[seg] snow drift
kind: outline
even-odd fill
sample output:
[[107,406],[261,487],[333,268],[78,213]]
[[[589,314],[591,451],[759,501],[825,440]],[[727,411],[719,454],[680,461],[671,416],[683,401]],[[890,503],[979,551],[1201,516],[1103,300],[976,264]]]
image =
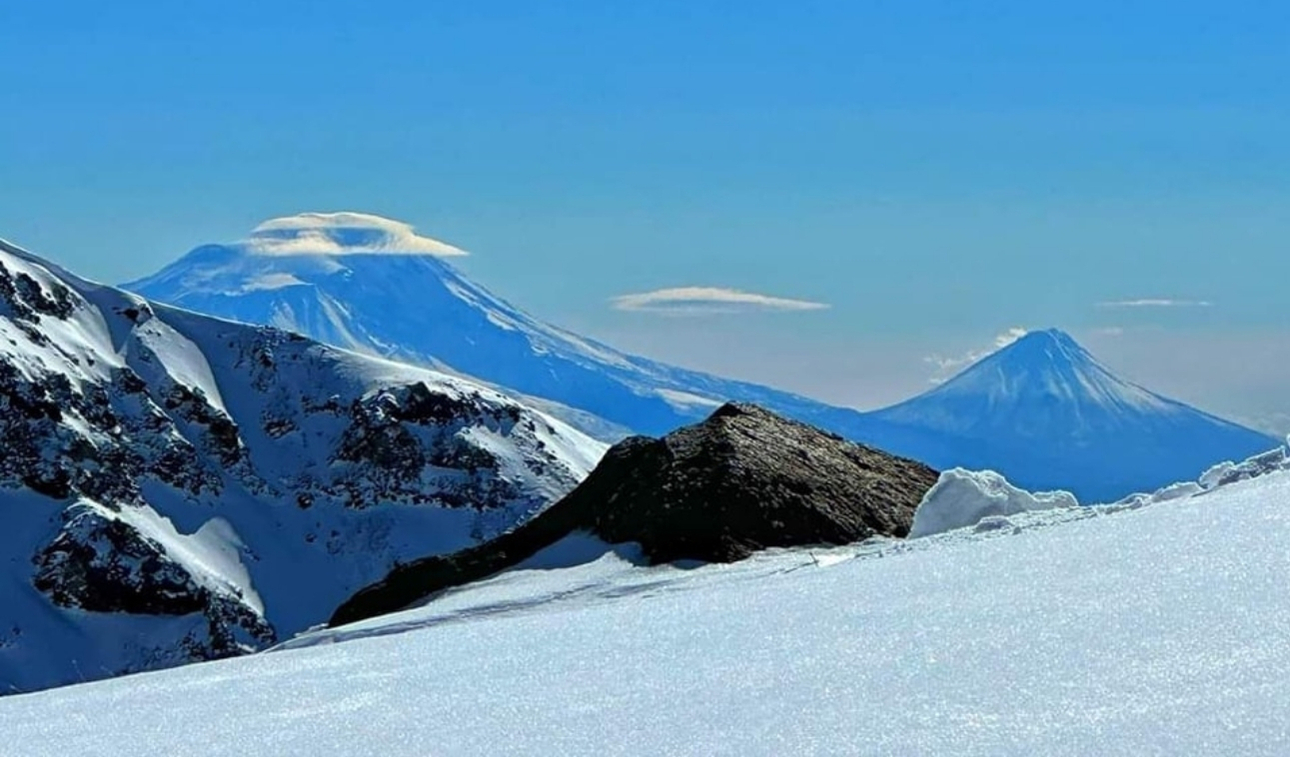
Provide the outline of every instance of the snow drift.
[[910,537],[920,537],[975,525],[992,516],[1008,516],[1026,512],[1078,506],[1076,498],[1070,492],[1060,491],[1031,493],[1014,486],[1001,475],[993,471],[972,471],[956,468],[941,473],[937,482],[924,496],[915,513]]

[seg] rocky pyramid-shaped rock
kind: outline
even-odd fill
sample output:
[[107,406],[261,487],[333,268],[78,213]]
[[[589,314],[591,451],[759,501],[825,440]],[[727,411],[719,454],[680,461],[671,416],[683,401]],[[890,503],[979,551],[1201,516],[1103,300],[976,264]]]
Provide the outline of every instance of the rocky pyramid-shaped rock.
[[848,543],[876,535],[905,536],[922,495],[937,481],[937,473],[927,466],[851,442],[752,405],[725,404],[704,421],[659,438],[632,437],[611,448],[590,476],[574,491],[533,521],[491,542],[447,556],[427,558],[395,569],[385,580],[361,591],[338,609],[330,623],[338,625],[401,609],[435,592],[473,581],[513,566],[574,533],[583,531],[610,544],[637,542],[649,563],[689,559],[716,562],[737,561],[762,548]]

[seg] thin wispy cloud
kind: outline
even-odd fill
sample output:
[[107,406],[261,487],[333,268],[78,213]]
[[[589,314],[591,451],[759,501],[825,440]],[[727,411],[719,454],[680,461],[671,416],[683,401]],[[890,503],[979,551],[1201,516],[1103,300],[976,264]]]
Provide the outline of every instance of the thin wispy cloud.
[[953,374],[965,367],[980,360],[994,352],[1004,348],[1026,335],[1028,330],[1021,327],[1013,327],[999,334],[994,338],[992,346],[978,349],[970,350],[965,354],[955,357],[948,357],[935,354],[925,357],[924,361],[935,366],[935,374],[928,380],[934,384],[943,383]]
[[776,312],[809,311],[827,309],[830,305],[818,302],[780,297],[727,288],[692,286],[660,289],[648,292],[625,294],[610,299],[613,309],[625,311],[681,315],[699,315],[746,312]]
[[1097,307],[1104,308],[1175,308],[1198,307],[1211,307],[1213,302],[1202,300],[1193,300],[1166,298],[1143,298],[1113,301],[1107,301],[1096,303]]

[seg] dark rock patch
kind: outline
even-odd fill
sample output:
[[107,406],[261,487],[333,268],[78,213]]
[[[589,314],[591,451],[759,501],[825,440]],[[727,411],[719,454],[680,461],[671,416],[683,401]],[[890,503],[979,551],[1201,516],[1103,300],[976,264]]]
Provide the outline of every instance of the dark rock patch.
[[486,544],[449,555],[422,559],[396,568],[384,580],[359,592],[336,611],[330,623],[335,626],[399,609],[436,592],[482,578],[512,566],[575,531],[585,531],[610,543],[637,542],[651,564],[688,559],[722,563],[740,560],[763,548],[849,543],[876,535],[907,536],[917,504],[937,479],[937,472],[924,465],[866,447],[751,405],[727,403],[702,423],[678,430],[662,438],[632,437],[611,448],[591,475],[569,495],[529,523]]
[[199,614],[205,617],[203,632],[189,637],[191,659],[215,659],[239,654],[275,641],[274,631],[265,620],[244,604],[241,597],[223,594],[201,585],[185,567],[171,558],[160,544],[136,530],[133,526],[90,505],[78,505],[66,510],[64,524],[57,537],[36,556],[35,588],[46,594],[55,605],[94,612],[171,616]]

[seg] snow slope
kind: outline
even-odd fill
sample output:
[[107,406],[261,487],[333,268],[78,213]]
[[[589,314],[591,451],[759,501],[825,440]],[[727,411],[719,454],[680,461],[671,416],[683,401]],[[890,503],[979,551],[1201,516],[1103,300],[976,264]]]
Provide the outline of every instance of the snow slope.
[[351,592],[386,574],[397,561],[467,546],[529,518],[574,487],[594,466],[605,446],[495,391],[462,379],[348,353],[269,328],[245,326],[146,302],[122,291],[86,282],[11,245],[0,242],[0,527],[0,694],[240,653],[322,622]]
[[[826,551],[773,551],[736,564],[689,569],[633,567],[630,550],[604,553],[603,545],[566,543],[565,553],[397,615],[297,638],[281,651],[0,700],[0,727],[15,755],[199,755],[646,754],[1281,755],[1290,750],[1283,703],[1290,701],[1290,626],[1283,581],[1290,567],[1290,470],[1266,474],[1170,502],[1054,510],[1014,515],[1007,530],[960,531],[904,542],[877,542]],[[581,561],[579,549],[601,558],[570,568],[551,567]]]
[[239,244],[201,246],[151,277],[124,286],[156,300],[245,322],[274,325],[357,351],[474,376],[512,393],[598,438],[615,441],[629,430],[657,436],[702,418],[725,401],[748,402],[938,468],[994,469],[1026,488],[1071,490],[1084,501],[1108,501],[1194,475],[1221,460],[1238,460],[1275,444],[1273,440],[1119,380],[1061,331],[1035,332],[925,395],[871,414],[829,405],[789,393],[670,366],[627,354],[538,320],[469,279],[447,261],[461,250],[415,235],[406,225],[372,216],[344,213],[291,216],[266,222]]

